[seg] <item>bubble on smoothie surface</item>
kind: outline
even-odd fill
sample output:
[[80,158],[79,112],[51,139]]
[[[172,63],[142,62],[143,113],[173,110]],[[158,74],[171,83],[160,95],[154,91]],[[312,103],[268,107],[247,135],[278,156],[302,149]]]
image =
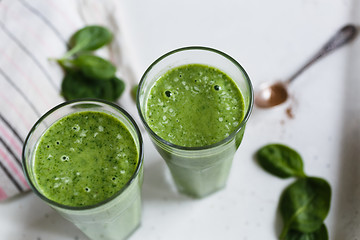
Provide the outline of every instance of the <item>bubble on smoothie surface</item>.
[[215,85],[214,88],[217,92],[218,91],[222,89],[221,88],[219,85]]
[[69,161],[69,156],[66,155],[62,155],[61,157],[61,161],[65,161],[63,162],[68,161]]
[[80,130],[80,126],[77,124],[76,124],[71,128],[76,132],[78,132]]
[[165,92],[166,97],[171,97],[172,96],[172,92],[168,90],[166,91]]
[[104,127],[103,126],[99,126],[98,129],[101,133],[102,132],[104,131]]

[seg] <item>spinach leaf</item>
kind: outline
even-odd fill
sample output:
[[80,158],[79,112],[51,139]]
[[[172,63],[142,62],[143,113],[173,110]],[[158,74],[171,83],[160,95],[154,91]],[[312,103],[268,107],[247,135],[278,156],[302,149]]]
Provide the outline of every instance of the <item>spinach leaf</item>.
[[75,32],[71,38],[69,43],[70,49],[65,55],[63,58],[68,58],[76,53],[80,52],[81,51],[90,51],[95,50],[111,42],[113,36],[111,32],[106,28],[101,26],[93,25],[91,26],[87,26]]
[[62,67],[64,71],[68,71],[66,70],[70,69],[70,71],[73,67],[72,61],[68,59],[56,59],[56,60],[61,67]]
[[62,93],[66,100],[69,100],[83,98],[98,98],[107,100],[111,101],[115,101],[122,93],[124,91],[125,85],[121,79],[114,78],[109,81],[94,81],[93,79],[89,78],[79,71],[73,70],[68,69],[63,80],[62,85]]
[[112,81],[113,91],[113,98],[112,100],[114,101],[120,97],[124,91],[125,89],[125,85],[124,81],[118,78],[114,77],[113,79],[112,77],[111,83]]
[[303,168],[303,162],[301,156],[294,150],[284,145],[280,144],[270,144],[265,146],[258,150],[255,156],[258,162],[263,169],[272,174],[281,178],[286,178],[294,176],[299,177],[304,177],[305,175]]
[[65,99],[69,100],[81,98],[98,98],[112,101],[116,101],[124,91],[125,85],[123,81],[115,76],[116,68],[112,63],[100,57],[93,55],[91,51],[95,50],[109,43],[112,39],[112,33],[106,28],[101,26],[94,25],[83,28],[74,33],[69,42],[70,50],[65,54],[63,58],[56,60],[63,69],[65,73],[61,88],[61,92]]
[[281,196],[279,206],[280,212],[284,222],[284,227],[279,239],[284,239],[290,230],[298,231],[304,233],[310,233],[319,229],[323,223],[329,211],[331,196],[331,188],[327,181],[323,179],[314,177],[298,178],[297,180],[285,189]]
[[137,91],[138,89],[138,85],[136,85],[132,87],[131,91],[131,95],[134,101],[136,102]]
[[82,71],[84,75],[95,80],[109,80],[115,76],[116,70],[115,66],[113,64],[106,60],[100,57],[92,55],[80,55],[72,61],[71,61],[74,66],[78,68]]
[[298,231],[292,230],[289,231],[285,238],[285,240],[327,240],[329,239],[328,234],[328,232],[325,224],[322,224],[320,228],[317,230],[311,233],[303,233]]
[[80,72],[75,70],[67,69],[62,83],[62,94],[66,100],[69,100],[81,98],[98,98],[101,94],[100,88],[97,87],[95,82],[94,82],[90,80]]
[[110,101],[115,101],[116,99],[114,94],[114,90],[113,85],[111,82],[112,81],[103,81],[101,82],[97,82],[97,87],[100,89],[100,93],[102,93],[97,97],[103,99]]

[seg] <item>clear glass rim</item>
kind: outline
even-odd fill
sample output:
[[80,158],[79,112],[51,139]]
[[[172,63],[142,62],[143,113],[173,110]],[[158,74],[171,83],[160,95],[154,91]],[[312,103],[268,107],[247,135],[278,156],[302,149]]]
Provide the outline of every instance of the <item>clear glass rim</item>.
[[[213,48],[201,46],[190,46],[176,49],[164,54],[155,60],[146,70],[142,76],[139,85],[136,96],[136,103],[139,115],[141,120],[145,127],[151,135],[155,137],[156,140],[170,147],[181,150],[194,151],[205,150],[214,148],[222,145],[226,143],[230,140],[234,138],[237,133],[244,127],[250,116],[253,106],[254,100],[254,96],[253,87],[249,77],[247,73],[243,67],[233,58],[227,54],[223,52]],[[183,51],[194,50],[207,51],[211,52],[216,53],[226,58],[236,66],[242,72],[244,76],[250,92],[249,101],[249,105],[247,110],[243,119],[237,128],[227,137],[220,141],[213,144],[199,147],[187,147],[174,144],[165,140],[156,134],[149,126],[146,121],[141,110],[139,98],[140,92],[146,77],[149,71],[158,63],[167,57],[176,53],[183,52]]]
[[[26,138],[24,144],[22,152],[22,164],[26,179],[33,191],[42,199],[48,203],[56,207],[69,210],[82,210],[93,209],[101,206],[111,201],[116,198],[129,187],[138,175],[143,164],[143,141],[141,133],[136,123],[132,117],[122,108],[114,103],[105,100],[90,98],[82,98],[80,99],[66,101],[54,107],[44,114],[40,118],[34,125],[31,129]],[[85,103],[83,104],[100,103],[105,104],[110,106],[121,112],[130,122],[133,126],[135,130],[137,136],[139,140],[139,155],[138,164],[136,169],[134,173],[128,182],[117,192],[110,197],[98,203],[86,206],[72,206],[61,204],[52,200],[48,198],[44,195],[36,188],[28,174],[28,168],[26,162],[25,149],[30,138],[33,133],[36,129],[42,122],[44,119],[57,110],[63,107],[75,103]]]

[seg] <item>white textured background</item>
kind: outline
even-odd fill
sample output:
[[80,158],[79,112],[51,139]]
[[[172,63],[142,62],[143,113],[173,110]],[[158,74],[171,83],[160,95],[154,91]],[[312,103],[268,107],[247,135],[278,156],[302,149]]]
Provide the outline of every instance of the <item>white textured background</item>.
[[[201,200],[193,200],[177,193],[164,162],[156,152],[145,132],[145,176],[143,188],[143,214],[142,225],[130,239],[134,240],[203,239],[275,240],[280,233],[281,223],[277,210],[277,204],[281,192],[292,180],[281,180],[266,173],[257,166],[252,156],[259,147],[271,142],[280,142],[295,148],[303,156],[306,174],[323,177],[329,181],[333,190],[331,211],[326,221],[331,240],[356,240],[360,239],[360,73],[360,36],[356,41],[319,62],[298,78],[291,86],[292,100],[272,110],[260,110],[255,108],[248,124],[243,142],[236,155],[226,189]],[[321,46],[335,31],[348,22],[360,24],[360,4],[358,0],[222,0],[184,0],[180,1],[158,0],[120,0],[116,2],[117,8],[116,16],[121,28],[122,41],[126,47],[125,61],[133,67],[134,79],[139,79],[147,67],[159,56],[176,48],[191,45],[204,45],[224,51],[240,62],[248,73],[255,87],[264,81],[285,78],[292,73]],[[82,233],[39,200],[34,194],[30,193],[0,203],[0,239],[18,240],[23,239],[49,240],[72,239],[87,239]],[[126,94],[119,102],[137,119],[137,113],[134,104]],[[285,113],[288,108],[292,109],[293,119]],[[68,11],[69,6],[57,3],[64,11]]]

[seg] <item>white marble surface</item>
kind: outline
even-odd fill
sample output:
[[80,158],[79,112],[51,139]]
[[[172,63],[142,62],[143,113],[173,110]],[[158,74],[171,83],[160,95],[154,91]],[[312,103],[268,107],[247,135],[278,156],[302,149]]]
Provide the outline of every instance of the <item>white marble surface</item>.
[[[344,240],[360,240],[360,93],[360,37],[349,46],[343,48],[315,65],[297,79],[290,88],[292,99],[283,105],[271,110],[254,109],[248,124],[243,142],[236,154],[227,187],[223,190],[204,199],[196,200],[180,195],[176,191],[164,162],[156,152],[147,135],[143,132],[145,143],[145,176],[143,188],[143,215],[141,227],[131,236],[130,240],[157,239],[205,239],[276,240],[282,224],[277,211],[277,204],[281,192],[292,180],[281,180],[266,173],[254,162],[253,155],[257,149],[267,143],[280,142],[295,148],[304,157],[305,171],[310,175],[323,177],[330,182],[333,192],[331,209],[326,221],[331,239]],[[286,78],[318,49],[338,28],[349,22],[360,24],[360,2],[356,0],[251,0],[226,0],[222,1],[206,0],[187,0],[177,1],[155,0],[119,0],[119,4],[122,8],[121,25],[135,75],[139,79],[147,67],[159,56],[172,49],[190,45],[204,45],[224,51],[239,61],[247,71],[255,87],[264,81]],[[38,240],[87,239],[83,234],[42,202],[32,192],[0,203],[0,239],[8,240],[33,239]],[[125,96],[121,104],[136,118],[137,113],[134,104]],[[290,107],[293,117],[285,113]]]

